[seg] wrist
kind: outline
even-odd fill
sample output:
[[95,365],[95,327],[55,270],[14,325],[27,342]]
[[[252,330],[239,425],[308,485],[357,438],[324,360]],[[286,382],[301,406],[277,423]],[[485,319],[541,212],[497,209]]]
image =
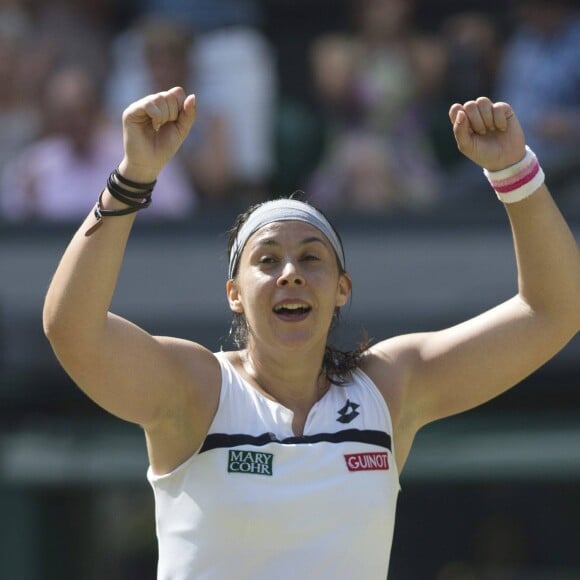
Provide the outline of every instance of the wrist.
[[[107,181],[107,185],[99,197],[93,212],[96,222],[85,232],[85,236],[89,236],[101,226],[104,217],[123,216],[133,214],[142,209],[148,208],[152,200],[152,193],[157,181],[139,182],[128,178],[120,173],[119,169],[116,169],[111,172]],[[142,180],[144,175],[140,172],[139,176]],[[134,173],[130,173],[132,177]]]
[[128,203],[114,197],[106,187],[101,196],[100,200],[101,204],[101,208],[107,210],[121,210],[130,207]]
[[159,171],[155,171],[150,167],[133,164],[125,157],[118,166],[118,171],[121,176],[126,179],[141,184],[147,184],[155,182],[158,176]]
[[506,171],[510,171],[515,168],[524,161],[529,148],[524,143],[524,145],[520,152],[504,156],[504,159],[498,161],[497,166],[481,166],[486,171],[492,173],[497,173]]
[[524,157],[518,162],[503,169],[495,171],[484,169],[484,174],[495,191],[498,198],[504,203],[514,203],[522,200],[533,194],[544,182],[545,176],[533,151],[526,145]]

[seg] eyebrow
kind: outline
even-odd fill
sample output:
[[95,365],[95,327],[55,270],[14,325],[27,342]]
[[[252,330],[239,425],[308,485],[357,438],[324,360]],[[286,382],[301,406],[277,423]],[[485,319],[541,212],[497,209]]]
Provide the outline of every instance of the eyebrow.
[[[254,247],[269,246],[279,246],[281,245],[276,239],[272,238],[266,238],[256,241],[253,245]],[[312,236],[305,238],[299,242],[299,245],[305,245],[316,242],[322,244],[326,249],[327,245],[323,239],[317,236]]]

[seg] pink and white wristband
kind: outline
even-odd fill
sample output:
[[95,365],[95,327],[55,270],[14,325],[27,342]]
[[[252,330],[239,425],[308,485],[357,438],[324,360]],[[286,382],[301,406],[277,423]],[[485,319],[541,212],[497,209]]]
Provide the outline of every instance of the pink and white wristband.
[[494,171],[483,170],[486,177],[496,193],[499,200],[506,204],[518,202],[532,195],[544,182],[545,176],[533,151],[526,145],[526,153],[522,160],[502,170]]

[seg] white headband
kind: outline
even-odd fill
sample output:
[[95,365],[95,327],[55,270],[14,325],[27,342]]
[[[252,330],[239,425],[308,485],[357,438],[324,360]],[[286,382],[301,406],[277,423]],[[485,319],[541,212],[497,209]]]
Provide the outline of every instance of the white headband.
[[343,270],[345,270],[345,258],[342,244],[336,232],[322,213],[312,206],[299,200],[287,199],[279,199],[262,203],[249,217],[238,232],[229,254],[228,277],[232,279],[244,247],[251,235],[264,226],[271,223],[281,221],[299,221],[307,223],[313,226],[323,233],[332,246]]

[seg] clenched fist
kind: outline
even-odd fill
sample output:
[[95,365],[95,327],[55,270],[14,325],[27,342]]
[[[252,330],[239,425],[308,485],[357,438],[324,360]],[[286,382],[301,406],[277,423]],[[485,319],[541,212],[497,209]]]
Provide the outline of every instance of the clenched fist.
[[462,105],[457,103],[453,104],[448,112],[453,128],[454,135],[459,149],[466,157],[487,170],[494,171],[503,169],[521,160],[525,154],[525,137],[520,124],[510,105],[503,102],[492,102],[488,97],[480,97],[475,100],[468,101]]
[[144,183],[154,181],[163,167],[176,153],[186,138],[195,120],[196,112],[195,95],[186,95],[182,87],[175,87],[170,90],[147,96],[129,105],[123,114],[123,128],[125,156],[119,167],[120,173],[128,179]]

